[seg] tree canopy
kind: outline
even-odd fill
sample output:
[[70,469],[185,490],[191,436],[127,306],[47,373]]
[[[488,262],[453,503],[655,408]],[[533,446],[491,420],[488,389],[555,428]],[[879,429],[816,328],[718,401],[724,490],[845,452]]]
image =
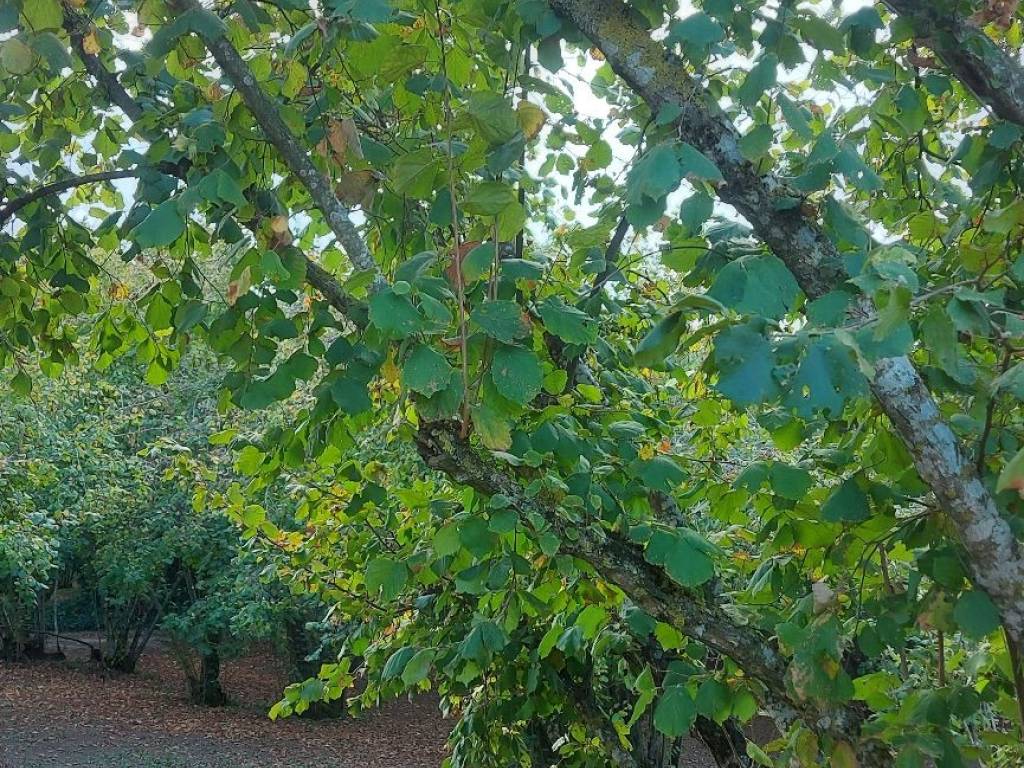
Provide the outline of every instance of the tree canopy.
[[[644,765],[634,743],[643,721],[670,740],[701,727],[738,729],[760,711],[773,717],[780,737],[763,748],[746,741],[735,765],[1015,765],[1021,758],[1024,697],[1024,216],[1022,20],[1014,2],[959,0],[860,2],[702,0],[0,0],[0,146],[6,157],[0,239],[0,359],[14,391],[30,397],[36,372],[56,378],[83,359],[101,371],[130,354],[159,388],[192,343],[210,347],[230,369],[217,386],[225,418],[291,401],[286,418],[225,428],[210,440],[231,448],[242,483],[208,488],[199,465],[178,466],[198,508],[215,507],[234,517],[251,549],[296,591],[329,603],[338,621],[357,620],[337,661],[286,693],[273,716],[344,695],[359,661],[368,685],[350,701],[355,710],[406,690],[434,689],[457,718],[450,765]],[[268,490],[285,482],[298,507],[290,519],[275,514]],[[10,528],[40,554],[46,539],[23,520]]]

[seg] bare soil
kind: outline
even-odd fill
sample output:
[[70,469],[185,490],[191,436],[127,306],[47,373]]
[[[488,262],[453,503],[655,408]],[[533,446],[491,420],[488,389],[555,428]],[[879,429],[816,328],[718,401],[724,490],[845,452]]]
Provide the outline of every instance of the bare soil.
[[437,768],[443,759],[450,723],[443,721],[433,697],[395,700],[357,719],[311,721],[295,717],[271,722],[265,714],[288,681],[281,663],[270,653],[258,653],[223,665],[222,681],[233,703],[213,710],[189,704],[181,671],[158,642],[144,654],[135,675],[106,674],[77,655],[68,660],[0,665],[0,768],[255,768]]
[[[89,657],[85,647],[63,643],[68,660],[0,665],[0,768],[317,768],[438,768],[446,753],[445,742],[453,724],[443,719],[433,696],[397,699],[355,719],[319,720],[288,718],[271,722],[266,713],[289,681],[283,665],[271,652],[259,652],[222,665],[222,683],[232,702],[228,706],[214,709],[195,706],[188,701],[182,673],[158,637],[153,639],[134,674],[104,673]],[[689,738],[680,763],[688,768],[713,768],[714,762],[701,742]]]

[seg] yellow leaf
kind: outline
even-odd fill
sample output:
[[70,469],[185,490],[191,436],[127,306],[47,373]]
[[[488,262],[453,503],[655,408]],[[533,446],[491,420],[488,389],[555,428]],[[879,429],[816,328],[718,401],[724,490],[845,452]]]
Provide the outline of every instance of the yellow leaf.
[[243,270],[237,279],[229,283],[227,291],[227,301],[230,306],[233,306],[239,298],[247,292],[251,286],[251,271],[247,265]]
[[528,141],[535,137],[543,127],[546,121],[547,116],[543,109],[529,101],[524,100],[519,102],[516,109],[518,121],[526,139]]
[[119,282],[115,282],[109,287],[108,292],[109,296],[115,300],[122,300],[127,299],[131,292],[129,288],[126,284]]
[[99,40],[95,30],[93,29],[88,32],[83,38],[82,45],[86,54],[95,55],[100,52],[101,48]]
[[271,218],[270,223],[271,230],[278,235],[282,235],[289,230],[288,218],[283,215],[278,215]]
[[832,753],[832,765],[835,768],[859,768],[859,763],[854,750],[850,743],[843,741],[837,744]]
[[327,139],[329,145],[335,156],[335,161],[340,164],[344,162],[348,141],[346,134],[342,126],[342,121],[333,118],[328,122]]

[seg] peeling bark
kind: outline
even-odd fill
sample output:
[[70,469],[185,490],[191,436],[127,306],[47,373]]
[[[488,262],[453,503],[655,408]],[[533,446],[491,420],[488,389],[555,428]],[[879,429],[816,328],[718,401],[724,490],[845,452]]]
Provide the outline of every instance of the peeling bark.
[[[669,104],[682,109],[676,124],[679,137],[695,146],[715,162],[725,179],[717,195],[735,208],[750,222],[756,235],[786,264],[809,299],[815,299],[846,282],[838,250],[813,219],[806,217],[799,207],[787,206],[780,209],[779,203],[798,196],[773,174],[762,174],[739,153],[737,129],[696,82],[682,62],[638,24],[622,0],[548,0],[554,11],[577,26],[604,55],[610,66],[645,101],[654,115]],[[940,417],[938,407],[916,369],[906,356],[879,361],[871,387],[882,409],[889,417],[914,460],[917,471],[943,505],[954,522],[967,555],[975,583],[985,590],[999,609],[1012,642],[1024,649],[1024,556],[1009,524],[1000,515],[992,496],[966,461],[953,433]]]

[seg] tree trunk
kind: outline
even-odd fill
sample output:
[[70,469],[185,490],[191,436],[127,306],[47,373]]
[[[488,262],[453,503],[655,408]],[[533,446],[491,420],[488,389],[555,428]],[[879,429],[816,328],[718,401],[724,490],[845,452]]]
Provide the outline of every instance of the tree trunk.
[[[321,663],[319,659],[313,660],[309,657],[319,649],[319,641],[307,628],[306,616],[300,615],[296,617],[289,617],[285,623],[287,650],[290,663],[290,681],[295,682],[317,677],[320,671]],[[346,708],[344,697],[331,701],[311,702],[309,708],[300,716],[312,719],[329,719],[346,717]]]
[[228,698],[220,683],[220,661],[219,654],[214,646],[209,649],[201,652],[198,675],[189,680],[191,702],[196,704],[212,707],[222,706],[227,703]]

